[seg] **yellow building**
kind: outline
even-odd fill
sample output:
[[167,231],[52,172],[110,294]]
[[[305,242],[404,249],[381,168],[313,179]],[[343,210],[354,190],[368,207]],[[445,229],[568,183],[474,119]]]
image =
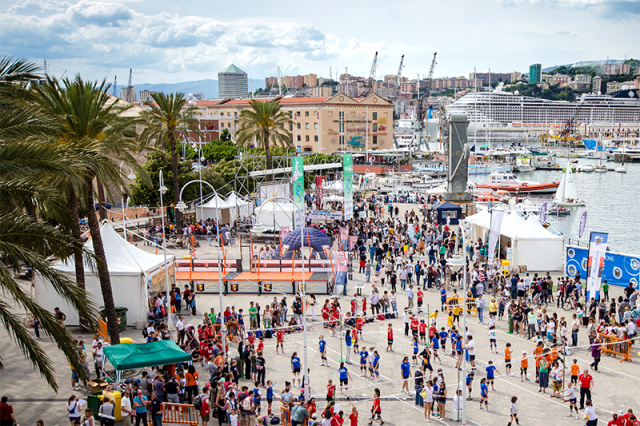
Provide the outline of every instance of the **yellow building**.
[[[277,97],[260,100],[265,101],[280,101],[282,110],[290,114],[292,121],[289,128],[292,136],[292,143],[299,151],[310,152],[331,153],[337,150],[368,150],[391,149],[393,145],[393,104],[377,95],[372,95],[362,99],[349,97],[343,93],[328,97],[305,97],[295,98]],[[221,100],[198,101],[197,106],[200,111],[201,118],[218,119],[220,124],[220,130],[227,129],[233,134],[236,130],[238,117],[241,110],[249,108],[249,99],[234,100],[227,99]]]

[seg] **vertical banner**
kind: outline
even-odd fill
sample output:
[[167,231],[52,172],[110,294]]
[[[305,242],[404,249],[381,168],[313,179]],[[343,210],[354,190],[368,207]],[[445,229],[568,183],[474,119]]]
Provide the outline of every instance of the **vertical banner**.
[[345,227],[340,227],[339,230],[341,243],[342,245],[341,250],[347,251],[348,250],[349,238],[349,228]]
[[590,237],[588,257],[587,270],[586,299],[588,304],[592,298],[598,301],[600,296],[600,289],[605,260],[608,237],[608,233],[603,233],[591,232]]
[[352,154],[348,153],[343,155],[343,175],[344,197],[344,201],[343,205],[344,211],[344,219],[349,220],[353,218],[353,163]]
[[586,227],[587,214],[586,210],[581,216],[579,226],[579,239],[581,238],[583,234]]
[[489,263],[491,263],[495,257],[495,250],[500,236],[500,232],[501,226],[503,220],[504,212],[503,210],[493,210],[491,213],[491,217],[489,239],[489,244],[488,253]]
[[316,206],[317,210],[322,210],[323,186],[322,188],[323,182],[323,176],[316,176]]
[[353,250],[356,245],[357,239],[359,237],[355,236],[350,236],[349,239],[349,250]]
[[540,212],[540,222],[542,223],[546,222],[546,218],[548,210],[548,202],[546,202],[542,204]]
[[305,207],[304,202],[304,180],[303,157],[294,157],[292,163],[292,185],[293,189],[292,191],[294,204],[295,204],[300,208],[296,210],[295,217],[295,228],[299,230],[302,226],[304,221],[304,211]]

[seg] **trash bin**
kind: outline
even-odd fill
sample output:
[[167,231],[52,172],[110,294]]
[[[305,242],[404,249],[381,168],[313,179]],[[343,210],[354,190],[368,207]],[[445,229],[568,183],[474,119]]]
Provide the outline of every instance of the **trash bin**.
[[[120,331],[124,331],[127,325],[127,323],[126,314],[128,310],[128,308],[124,307],[117,307],[116,305],[115,309],[118,323],[118,327]],[[100,313],[103,318],[104,318],[105,322],[107,322],[106,315],[106,311],[102,305]]]
[[[122,394],[118,391],[112,392],[114,407],[114,412],[115,422],[122,421],[121,406]],[[100,393],[97,397],[99,401],[95,411],[91,410],[95,413],[94,414],[98,412],[100,406],[104,400],[104,396]]]
[[101,393],[96,393],[90,394],[87,398],[87,408],[91,409],[94,416],[97,420],[99,418],[97,415],[101,402],[102,393],[100,392]]

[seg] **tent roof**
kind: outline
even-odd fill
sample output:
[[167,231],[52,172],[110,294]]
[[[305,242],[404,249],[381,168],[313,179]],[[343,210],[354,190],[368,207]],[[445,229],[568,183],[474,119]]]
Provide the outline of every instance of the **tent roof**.
[[231,192],[227,198],[227,203],[233,206],[237,206],[235,205],[241,206],[249,204],[249,202],[244,199],[234,192]]
[[228,201],[216,194],[208,201],[204,204],[203,203],[203,207],[208,208],[218,208],[223,209],[231,207],[231,206]]
[[187,362],[192,360],[191,356],[177,346],[175,342],[170,340],[163,340],[154,342],[138,344],[121,344],[104,347],[104,354],[116,370],[123,370],[154,366],[171,364],[179,362]]
[[522,225],[518,230],[517,235],[516,235],[518,239],[541,240],[562,239],[562,236],[553,233],[543,227],[540,223],[538,217],[531,216],[526,219]]
[[[105,252],[108,267],[110,274],[128,274],[135,273],[140,274],[161,267],[164,263],[164,255],[155,255],[138,248],[129,243],[116,232],[109,221],[103,221],[100,227],[100,232]],[[75,272],[73,257],[71,257],[66,260],[55,264],[56,269],[66,272]],[[93,242],[91,239],[84,244],[84,248],[89,252],[94,253]],[[173,262],[174,256],[168,254],[167,259],[168,263]],[[85,262],[89,267],[89,262]]]
[[263,212],[276,212],[280,211],[289,212],[296,211],[297,207],[292,202],[284,200],[279,201],[270,201],[262,204],[256,208],[256,214]]
[[490,228],[490,220],[491,214],[486,210],[481,210],[475,214],[470,216],[466,218],[466,221],[471,224],[485,228]]
[[435,205],[435,209],[439,211],[442,210],[451,210],[455,209],[458,210],[462,210],[462,207],[452,203],[448,202],[445,202]]
[[500,231],[501,235],[511,238],[515,238],[520,228],[525,221],[516,211],[505,212],[503,219],[502,224]]

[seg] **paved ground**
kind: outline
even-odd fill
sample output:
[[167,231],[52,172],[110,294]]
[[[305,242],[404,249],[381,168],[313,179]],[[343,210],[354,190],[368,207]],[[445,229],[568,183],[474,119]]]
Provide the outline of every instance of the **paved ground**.
[[[383,397],[382,406],[385,423],[395,425],[425,422],[423,412],[413,404],[413,397],[401,393],[399,366],[403,357],[411,354],[410,339],[404,336],[402,319],[366,324],[364,331],[364,345],[373,346],[381,353],[381,383],[374,383],[360,376],[355,363],[350,370],[352,378],[350,396],[360,413],[360,424],[364,425],[371,408],[370,398],[375,387],[380,388]],[[8,396],[13,404],[19,424],[34,424],[37,419],[43,419],[46,424],[66,424],[66,400],[71,393],[69,368],[54,343],[46,339],[42,340],[43,348],[54,361],[61,390],[56,395],[22,356],[3,329],[0,333],[0,351],[5,367],[0,373],[0,394]],[[468,423],[474,425],[495,425],[508,423],[510,396],[517,395],[521,425],[582,425],[585,421],[567,418],[568,405],[559,400],[539,393],[534,381],[521,383],[520,378],[501,375],[496,379],[496,391],[490,393],[490,412],[480,411],[477,404],[479,397],[479,376],[474,383],[473,400],[468,405]],[[619,363],[617,359],[603,357],[600,367],[601,373],[594,373],[595,383],[593,398],[602,425],[606,424],[615,410],[634,408],[634,412],[640,412],[640,401],[637,396],[640,385],[640,358],[635,356],[633,363]],[[318,324],[312,324],[308,337],[308,359],[311,376],[312,394],[318,397],[318,409],[324,406],[325,387],[328,379],[338,382],[337,366],[341,351],[341,339],[328,337],[331,333]],[[295,349],[302,358],[303,346],[302,333],[285,337],[286,355],[274,355],[275,340],[268,340],[266,345],[267,365],[267,378],[277,382],[276,391],[281,391],[285,380],[291,380],[290,355]],[[504,373],[503,356],[490,353],[486,327],[478,323],[476,317],[468,320],[468,328],[475,338],[478,347],[477,358],[479,371],[483,371],[487,361],[492,360],[500,373]],[[531,355],[534,348],[533,343],[521,337],[506,334],[507,324],[502,320],[498,325],[498,346],[501,355],[507,342],[512,344],[515,362],[524,349]],[[434,364],[434,368],[442,368],[449,391],[458,383],[458,373],[453,358],[442,356],[442,365]],[[263,305],[272,298],[268,296],[236,295],[225,297],[225,304],[248,307],[250,300],[259,300]],[[331,367],[321,367],[316,347],[319,334],[325,334]],[[219,306],[218,295],[200,295],[198,299],[198,311]],[[395,334],[395,353],[385,352],[387,322],[393,323]],[[587,348],[578,348],[573,354],[583,369],[592,361]],[[425,295],[430,311],[439,306],[439,294],[430,289]],[[198,258],[215,258],[215,250],[205,247],[198,250]],[[143,341],[140,331],[129,328],[123,334],[139,342]],[[340,407],[347,412],[351,409],[343,395],[338,395]],[[444,422],[432,420],[435,424],[460,424],[449,420],[452,413],[448,412]],[[399,295],[400,310],[407,304],[403,291]],[[586,334],[583,330],[578,338],[581,345],[588,341]],[[190,324],[197,324],[200,318],[186,317]],[[354,277],[356,282],[364,281],[364,277],[356,273]],[[611,294],[616,297],[623,292],[615,287]],[[87,341],[92,340],[90,335],[77,335]],[[566,316],[565,310],[560,310],[557,315]],[[446,406],[450,411],[452,404],[449,399]],[[348,306],[349,297],[341,303]],[[237,254],[237,246],[229,250]],[[365,295],[371,290],[367,285]],[[348,293],[354,293],[352,286]],[[352,361],[358,358],[352,354]],[[183,256],[179,250],[176,255]]]

